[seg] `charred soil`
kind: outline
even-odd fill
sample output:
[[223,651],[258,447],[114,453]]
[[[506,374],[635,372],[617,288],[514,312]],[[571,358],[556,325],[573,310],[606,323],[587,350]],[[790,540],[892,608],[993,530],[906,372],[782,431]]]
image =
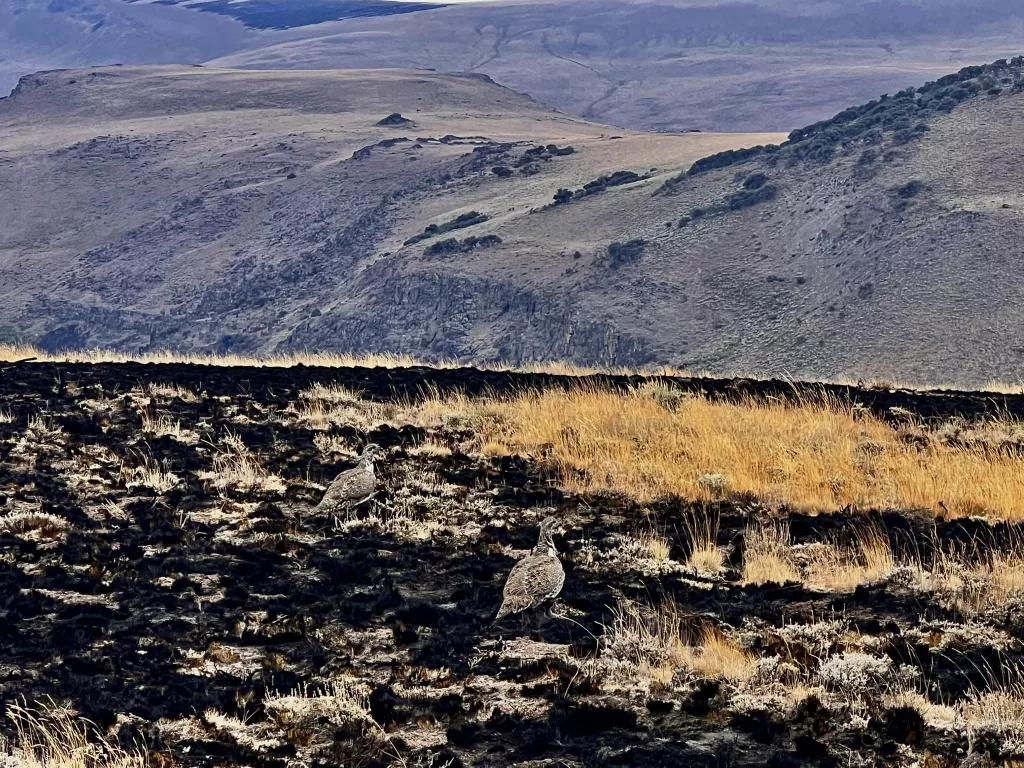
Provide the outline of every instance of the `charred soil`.
[[[765,510],[734,500],[700,504],[674,498],[643,506],[615,495],[580,496],[561,491],[543,457],[490,457],[464,450],[467,425],[385,424],[368,431],[344,424],[317,432],[292,417],[302,391],[317,382],[343,382],[379,403],[414,397],[427,386],[472,392],[568,385],[558,377],[452,370],[215,369],[198,366],[21,365],[0,374],[0,703],[63,701],[128,745],[137,743],[182,765],[695,765],[838,765],[854,754],[859,764],[956,765],[970,750],[993,761],[1015,749],[1005,732],[972,722],[965,708],[1020,659],[1024,617],[1013,602],[982,617],[916,587],[902,570],[844,593],[791,582],[744,585],[742,572],[750,525]],[[789,548],[798,553],[844,537],[865,521],[886,532],[892,547],[933,568],[943,547],[997,550],[1016,535],[1008,528],[891,512],[788,517]],[[624,652],[614,633],[624,605],[669,606],[679,611],[677,633],[717,631],[743,650],[743,676],[706,674],[681,660],[667,677],[650,673],[654,661]],[[507,572],[535,541],[537,523],[553,509],[568,530],[557,542],[568,577],[552,608],[492,623]],[[384,447],[377,492],[353,523],[336,527],[311,515],[323,489],[368,440]],[[988,396],[851,390],[867,406],[888,414],[896,406],[928,416],[985,414],[995,407]],[[722,570],[709,574],[685,565],[694,547],[690,519],[715,519]],[[689,382],[721,397],[782,392],[782,382]],[[634,543],[653,531],[668,548],[662,557],[639,557]],[[865,690],[841,676],[864,655],[880,660],[861,673]],[[946,728],[926,705],[956,713]],[[1023,407],[1012,397],[998,405],[1015,413]],[[804,679],[807,695],[791,694]]]

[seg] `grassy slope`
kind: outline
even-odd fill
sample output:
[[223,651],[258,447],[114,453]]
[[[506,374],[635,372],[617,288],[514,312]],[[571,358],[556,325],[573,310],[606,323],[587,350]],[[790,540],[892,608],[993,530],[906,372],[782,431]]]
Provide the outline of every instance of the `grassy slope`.
[[[757,143],[776,136],[652,136],[616,131],[553,112],[526,97],[477,77],[403,72],[237,72],[188,68],[117,68],[40,76],[0,106],[0,191],[11,203],[0,215],[4,307],[0,324],[37,339],[54,328],[76,325],[92,344],[269,351],[280,345],[342,349],[391,344],[371,324],[391,311],[413,318],[419,327],[407,342],[420,352],[448,355],[470,352],[474,333],[481,347],[494,340],[468,307],[459,327],[446,333],[421,319],[432,300],[390,276],[407,258],[390,256],[430,222],[442,223],[472,209],[484,211],[493,221],[459,235],[481,234],[527,217],[529,208],[545,204],[558,187],[578,187],[594,178],[623,168],[654,175],[643,194],[699,157],[721,149]],[[575,147],[575,154],[536,163],[536,173],[503,179],[490,172],[491,165],[512,163],[536,143]],[[497,274],[494,305],[544,286],[523,286]],[[412,126],[386,127],[375,123],[395,110],[415,121]],[[455,297],[480,291],[465,281],[443,289]],[[494,149],[498,143],[512,145],[479,163],[474,148]],[[359,151],[389,139],[431,139]],[[468,138],[441,143],[449,135]]]
[[[1024,104],[1019,65],[971,72],[912,97],[950,104],[907,114],[895,99],[820,127],[776,154],[764,154],[690,176],[678,173],[698,157],[729,147],[779,139],[775,136],[652,135],[617,132],[549,111],[528,98],[480,79],[419,73],[243,73],[197,70],[115,70],[81,76],[73,86],[56,74],[0,108],[0,142],[6,151],[0,186],[15,204],[1,215],[8,293],[3,322],[35,339],[56,328],[47,343],[258,352],[286,349],[393,351],[482,361],[565,360],[608,366],[668,363],[684,368],[821,378],[846,375],[976,385],[1024,376],[1017,335],[1020,286],[1015,277],[1016,233],[1024,203],[1015,187],[1019,116]],[[621,169],[649,177],[551,208],[552,195]],[[490,217],[482,223],[407,245],[411,236],[476,210]],[[775,198],[735,211],[729,206],[755,173]],[[532,175],[516,167],[536,143],[574,146],[575,153],[534,162]],[[501,244],[439,253],[425,249],[451,237],[500,238]],[[608,245],[639,239],[647,243],[636,261],[613,260]],[[384,128],[375,122],[395,109],[415,120],[414,127]],[[386,137],[434,137],[361,151]],[[515,169],[510,179],[491,173],[497,164]],[[448,133],[467,138],[440,143]]]

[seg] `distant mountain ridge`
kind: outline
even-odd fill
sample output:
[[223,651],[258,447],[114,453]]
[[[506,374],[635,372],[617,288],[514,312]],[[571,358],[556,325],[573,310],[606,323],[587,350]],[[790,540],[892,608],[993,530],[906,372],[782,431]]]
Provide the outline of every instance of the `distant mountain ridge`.
[[211,66],[271,69],[412,68],[484,73],[559,110],[604,123],[641,130],[784,131],[828,117],[849,104],[863,102],[882,91],[893,92],[964,66],[1015,54],[1024,33],[1024,8],[1014,0],[946,0],[924,3],[901,0],[860,0],[839,4],[812,0],[721,2],[710,0],[582,0],[415,5],[387,0],[166,0],[128,3],[117,0],[0,0],[0,94],[10,91],[22,75],[41,70],[112,64],[207,64]]

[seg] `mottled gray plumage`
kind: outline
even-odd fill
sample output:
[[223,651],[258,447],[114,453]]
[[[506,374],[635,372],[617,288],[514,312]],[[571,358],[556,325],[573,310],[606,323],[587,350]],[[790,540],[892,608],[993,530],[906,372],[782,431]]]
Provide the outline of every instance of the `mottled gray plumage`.
[[542,521],[537,545],[532,549],[530,555],[516,563],[509,575],[503,591],[503,602],[494,621],[496,621],[509,614],[524,611],[558,595],[564,583],[565,575],[562,565],[558,558],[552,537],[558,521],[552,517],[547,517]]
[[373,460],[380,452],[380,447],[372,443],[364,448],[356,467],[339,473],[328,488],[317,508],[318,513],[330,515],[336,517],[343,511],[346,520],[350,520],[355,506],[373,495],[376,489],[376,478]]

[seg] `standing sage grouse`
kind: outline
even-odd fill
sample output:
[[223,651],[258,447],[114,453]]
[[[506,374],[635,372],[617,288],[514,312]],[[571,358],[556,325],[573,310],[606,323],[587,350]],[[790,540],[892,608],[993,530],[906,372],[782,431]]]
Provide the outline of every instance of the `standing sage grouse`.
[[329,515],[336,519],[344,511],[346,521],[351,520],[354,508],[374,495],[376,488],[376,477],[373,461],[382,450],[375,444],[368,444],[363,450],[356,467],[339,473],[331,483],[317,508],[318,513]]
[[509,614],[524,611],[558,595],[564,583],[565,575],[562,565],[558,559],[552,536],[557,526],[557,520],[553,517],[547,517],[541,522],[538,542],[529,555],[515,564],[509,575],[503,591],[503,601],[495,619],[497,621]]

